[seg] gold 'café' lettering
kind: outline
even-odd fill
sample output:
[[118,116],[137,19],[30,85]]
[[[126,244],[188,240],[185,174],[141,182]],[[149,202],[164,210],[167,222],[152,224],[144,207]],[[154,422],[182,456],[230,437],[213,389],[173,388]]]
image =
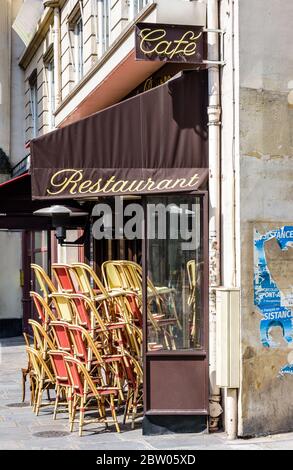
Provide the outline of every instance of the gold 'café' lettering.
[[112,193],[112,194],[141,193],[156,191],[172,190],[188,188],[194,188],[200,179],[197,173],[191,177],[187,178],[167,179],[163,179],[156,181],[151,178],[144,180],[117,180],[114,175],[105,180],[101,178],[94,182],[88,179],[84,179],[83,170],[69,169],[64,169],[58,171],[52,175],[50,182],[50,188],[47,189],[47,194],[52,195],[61,195],[65,193],[73,195],[84,195]]
[[177,40],[162,40],[166,37],[167,33],[165,29],[159,29],[153,30],[150,28],[145,28],[140,33],[140,50],[146,55],[156,54],[160,56],[165,56],[171,59],[176,55],[182,54],[182,55],[187,57],[195,54],[197,47],[197,42],[203,33],[201,32],[196,35],[193,31],[187,31]]

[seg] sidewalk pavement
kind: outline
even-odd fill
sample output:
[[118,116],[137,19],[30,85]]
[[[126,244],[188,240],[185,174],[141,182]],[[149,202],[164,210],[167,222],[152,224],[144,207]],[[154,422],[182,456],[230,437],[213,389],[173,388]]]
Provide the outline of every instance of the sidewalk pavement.
[[[59,413],[55,422],[52,418],[52,407],[47,407],[41,410],[38,418],[34,415],[27,401],[22,407],[21,402],[22,389],[21,384],[21,368],[26,367],[27,361],[22,338],[9,338],[0,341],[0,449],[47,449],[122,450],[248,450],[293,449],[293,433],[284,434],[246,440],[240,439],[228,441],[224,433],[209,434],[172,434],[152,437],[142,436],[141,425],[137,422],[134,430],[130,429],[129,425],[122,426],[122,431],[119,435],[111,427],[109,431],[105,431],[103,425],[91,424],[85,428],[84,435],[80,438],[76,429],[73,433],[69,433],[67,414]],[[26,400],[29,398],[28,386]]]

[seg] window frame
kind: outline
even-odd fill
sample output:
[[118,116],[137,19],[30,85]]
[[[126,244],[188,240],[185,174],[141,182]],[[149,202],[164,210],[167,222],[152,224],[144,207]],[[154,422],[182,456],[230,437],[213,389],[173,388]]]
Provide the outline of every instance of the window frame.
[[[209,198],[208,191],[200,190],[184,193],[202,198],[203,262],[203,271],[202,294],[203,301],[202,305],[203,311],[203,341],[201,349],[186,350],[182,349],[176,350],[158,350],[148,351],[147,344],[147,273],[148,262],[146,237],[148,224],[144,224],[145,235],[143,239],[142,253],[143,285],[142,299],[143,303],[143,346],[142,350],[143,362],[143,370],[144,416],[208,416],[209,410],[209,296],[209,260],[208,237],[208,203]],[[171,376],[171,381],[180,376],[184,380],[176,379],[176,389],[169,387]],[[146,211],[147,196],[143,196],[144,211]],[[173,396],[180,397],[180,401],[174,404]],[[175,196],[180,193],[168,193]]]
[[101,58],[110,46],[111,26],[111,0],[95,0],[95,12],[94,10],[95,20],[96,35],[98,54],[98,58]]
[[47,73],[47,82],[48,94],[47,98],[48,110],[48,123],[50,130],[51,130],[55,128],[55,74],[54,57],[52,56],[45,65]]
[[83,20],[81,14],[75,22],[72,28],[74,40],[74,63],[75,83],[79,83],[82,79],[84,75],[84,37]]
[[30,102],[31,126],[32,130],[32,138],[33,138],[37,137],[38,133],[38,96],[37,75],[37,69],[35,69],[29,78],[29,82]]
[[150,2],[150,0],[130,0],[129,5],[129,19],[132,20],[139,14],[139,12],[143,10]]

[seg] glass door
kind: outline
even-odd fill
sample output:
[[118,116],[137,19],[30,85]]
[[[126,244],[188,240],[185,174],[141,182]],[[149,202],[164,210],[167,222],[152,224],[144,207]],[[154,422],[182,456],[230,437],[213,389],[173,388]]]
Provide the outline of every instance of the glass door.
[[145,210],[147,214],[144,253],[144,343],[145,393],[145,414],[158,416],[167,415],[208,415],[208,357],[207,353],[208,323],[207,307],[208,301],[207,206],[206,192],[194,195],[170,195],[147,197],[145,201]]

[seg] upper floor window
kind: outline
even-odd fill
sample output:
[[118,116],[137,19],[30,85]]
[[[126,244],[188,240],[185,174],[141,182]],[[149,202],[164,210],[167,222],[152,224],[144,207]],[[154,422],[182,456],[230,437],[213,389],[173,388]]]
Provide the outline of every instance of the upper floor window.
[[[111,30],[112,26],[115,30],[115,23],[117,23],[116,13],[112,19],[111,14],[114,10],[114,6],[116,2],[109,0],[93,0],[94,7],[93,12],[96,19],[95,27],[95,31],[98,47],[98,58],[100,58],[106,51],[109,47],[111,43]],[[128,17],[129,21],[133,20],[138,14],[146,5],[150,3],[150,0],[128,0],[129,9],[128,12]]]
[[149,3],[150,3],[150,0],[130,0],[130,20],[132,20],[139,12],[141,10]]
[[49,27],[48,33],[47,33],[44,41],[45,43],[45,50],[49,50],[50,46],[53,44],[54,32],[54,28],[52,24],[50,24]]
[[36,137],[38,134],[38,99],[37,94],[38,96],[37,83],[37,70],[35,70],[32,74],[29,79],[30,101],[31,122],[32,132],[32,138]]
[[104,52],[109,48],[110,42],[110,18],[111,0],[97,0],[97,10],[96,14],[97,18],[97,26],[98,38],[97,36],[98,44],[98,56],[101,57]]
[[75,81],[76,83],[80,81],[82,79],[83,75],[83,24],[81,16],[76,23],[75,22],[73,33],[74,31],[74,47],[75,59]]
[[55,87],[54,66],[54,58],[51,58],[49,62],[47,64],[47,70],[48,92],[48,123],[51,130],[55,127],[55,119],[54,115],[55,109]]

